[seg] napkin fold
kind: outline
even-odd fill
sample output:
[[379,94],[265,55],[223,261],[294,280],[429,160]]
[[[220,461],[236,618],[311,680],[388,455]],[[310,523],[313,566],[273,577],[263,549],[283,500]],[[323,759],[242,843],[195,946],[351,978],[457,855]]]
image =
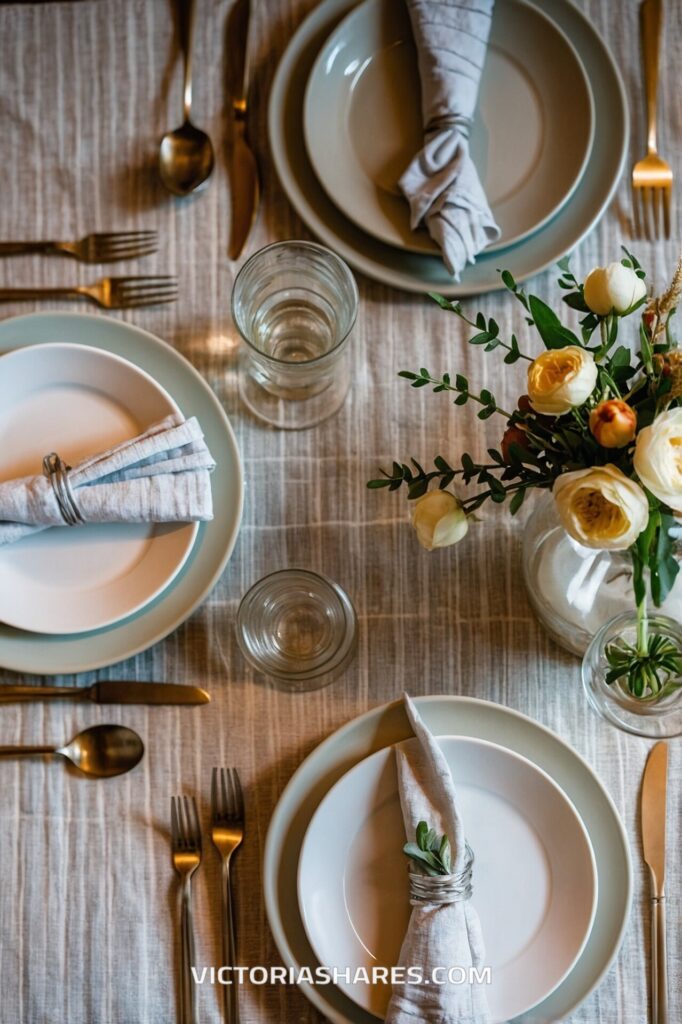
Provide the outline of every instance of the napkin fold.
[[[466,867],[468,855],[463,825],[458,809],[454,785],[447,761],[437,742],[422,721],[412,699],[404,695],[405,709],[416,736],[395,747],[400,798],[407,839],[413,842],[418,822],[425,821],[440,835],[447,834],[452,848],[452,876],[460,875]],[[423,979],[429,979],[434,968],[445,968],[440,977],[452,967],[465,970],[482,967],[485,953],[479,918],[469,899],[463,901],[437,905],[412,901],[413,907],[407,932],[400,952],[399,967],[418,967]],[[415,984],[410,981],[394,987],[386,1018],[386,1024],[486,1024],[490,1019],[485,991],[481,983],[458,983],[462,977],[459,971],[456,978],[443,984]],[[410,873],[418,873],[418,866],[410,864]]]
[[402,175],[399,185],[410,205],[412,230],[425,222],[431,236],[441,249],[447,269],[457,280],[467,263],[473,263],[477,254],[500,236],[476,169],[469,153],[468,135],[475,108],[491,23],[494,0],[406,0],[417,50],[421,85],[424,145]]
[[42,473],[0,483],[0,546],[13,543],[24,537],[52,526],[65,526],[72,517],[84,523],[143,522],[187,522],[213,519],[210,472],[216,467],[196,417],[186,419],[178,412],[149,427],[145,432],[106,451],[87,457],[72,469],[62,466],[53,453],[52,462],[57,471],[53,477],[44,468]]

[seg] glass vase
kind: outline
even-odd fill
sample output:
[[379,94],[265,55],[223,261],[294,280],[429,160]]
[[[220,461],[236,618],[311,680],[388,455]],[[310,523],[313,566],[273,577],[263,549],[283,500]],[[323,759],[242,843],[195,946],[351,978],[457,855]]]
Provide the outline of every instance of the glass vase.
[[[606,675],[610,668],[605,651],[612,640],[622,638],[633,646],[636,642],[638,621],[636,610],[617,616],[598,631],[585,653],[582,668],[583,685],[590,704],[601,717],[620,729],[635,735],[658,739],[682,735],[682,677],[670,678],[656,696],[636,698],[621,680],[611,684],[606,682]],[[682,625],[664,616],[654,615],[648,619],[649,635],[661,634],[670,639],[682,650]]]
[[[546,492],[539,496],[535,508],[527,520],[523,542],[523,572],[529,600],[537,616],[551,637],[564,648],[577,655],[583,655],[597,633],[618,616],[635,611],[636,605],[632,580],[632,566],[628,552],[597,550],[585,547],[569,536],[561,525],[552,495]],[[682,571],[661,608],[650,608],[653,615],[661,614],[677,622],[682,622]]]

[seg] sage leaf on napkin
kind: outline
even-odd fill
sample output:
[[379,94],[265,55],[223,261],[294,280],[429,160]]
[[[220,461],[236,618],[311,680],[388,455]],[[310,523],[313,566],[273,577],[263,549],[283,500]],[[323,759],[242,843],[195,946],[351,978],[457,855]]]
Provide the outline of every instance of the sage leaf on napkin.
[[403,850],[406,856],[415,861],[429,876],[434,877],[450,874],[452,869],[451,848],[447,835],[437,836],[435,829],[429,827],[428,823],[420,820],[416,829],[416,842],[411,842],[404,845]]

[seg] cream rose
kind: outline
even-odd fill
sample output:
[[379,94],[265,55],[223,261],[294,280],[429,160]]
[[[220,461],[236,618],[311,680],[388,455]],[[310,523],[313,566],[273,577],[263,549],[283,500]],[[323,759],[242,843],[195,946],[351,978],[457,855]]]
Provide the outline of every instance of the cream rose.
[[682,408],[678,407],[661,413],[651,425],[640,430],[637,436],[634,458],[634,467],[643,485],[675,512],[682,513]]
[[584,283],[584,300],[591,311],[600,316],[604,316],[614,311],[619,315],[624,315],[646,295],[646,284],[633,270],[619,262],[614,262],[605,267],[594,268],[587,276]]
[[648,500],[642,488],[613,465],[607,465],[562,474],[555,482],[553,491],[557,509],[563,525],[570,536],[587,547],[598,549],[623,550],[630,547],[647,525],[649,514]]
[[557,416],[567,412],[572,408],[583,404],[594,390],[598,374],[597,366],[591,353],[578,346],[568,346],[563,348],[547,350],[534,360],[528,369],[528,394],[532,408],[538,413],[553,416]]
[[411,504],[411,520],[419,541],[428,550],[446,547],[456,543],[464,537],[468,529],[468,518],[458,499],[450,492],[442,490],[433,490]]

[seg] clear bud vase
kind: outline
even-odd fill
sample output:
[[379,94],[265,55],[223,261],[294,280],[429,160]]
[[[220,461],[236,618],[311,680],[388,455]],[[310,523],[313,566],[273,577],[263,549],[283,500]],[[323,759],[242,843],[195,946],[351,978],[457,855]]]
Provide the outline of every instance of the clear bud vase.
[[[536,506],[527,520],[523,542],[523,564],[524,578],[530,602],[537,616],[551,637],[564,648],[582,657],[598,632],[619,616],[635,612],[636,604],[633,586],[631,561],[628,552],[597,550],[585,547],[571,538],[562,527],[551,494],[546,492],[538,497]],[[682,622],[682,571],[660,609],[651,608],[652,614],[660,614],[677,623]]]

